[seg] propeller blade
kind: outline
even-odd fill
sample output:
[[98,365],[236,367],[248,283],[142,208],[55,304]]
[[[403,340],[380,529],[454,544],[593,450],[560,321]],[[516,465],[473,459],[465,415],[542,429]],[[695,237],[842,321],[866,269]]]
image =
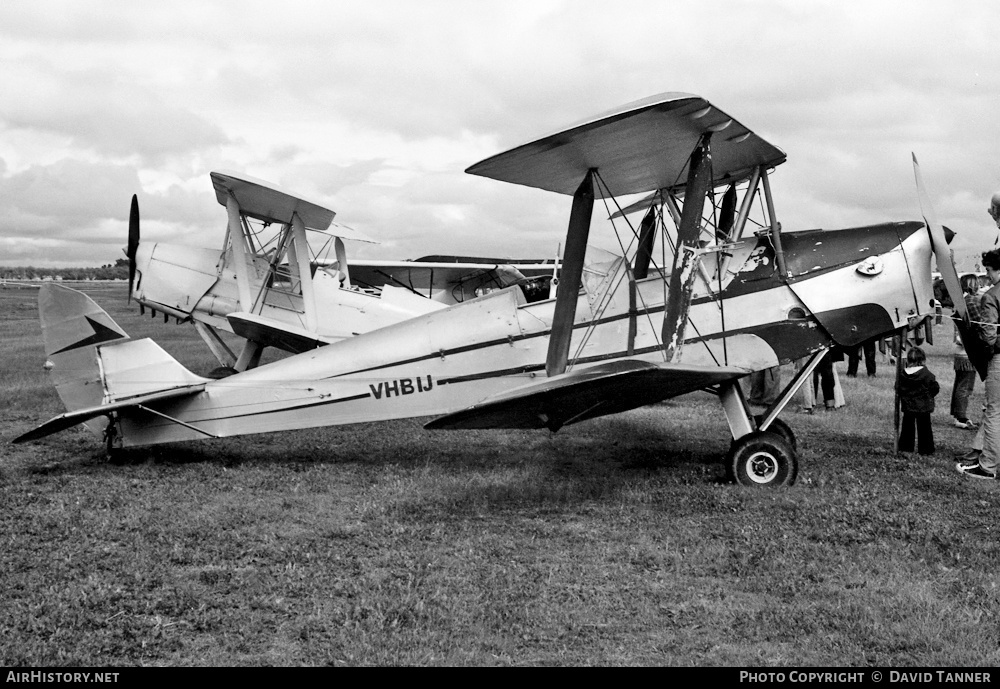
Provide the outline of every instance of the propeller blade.
[[933,207],[923,182],[918,162],[914,154],[912,155],[919,204],[924,221],[930,233],[933,249],[936,259],[938,269],[942,276],[947,291],[953,302],[955,311],[964,321],[968,321],[968,314],[958,274],[955,268],[952,255],[948,247],[944,231],[941,225],[937,222]]
[[127,243],[126,255],[129,260],[129,283],[128,298],[129,304],[133,292],[134,282],[136,271],[136,256],[140,238],[140,219],[137,195],[134,194],[132,198],[129,221],[128,244]]
[[986,346],[972,327],[964,295],[951,252],[948,248],[944,229],[937,221],[930,199],[923,182],[918,162],[915,155],[911,153],[913,162],[918,199],[924,221],[929,231],[938,269],[943,279],[945,287],[952,300],[955,313],[958,317],[955,322],[969,358],[983,381],[986,377],[986,373],[992,353],[988,351]]

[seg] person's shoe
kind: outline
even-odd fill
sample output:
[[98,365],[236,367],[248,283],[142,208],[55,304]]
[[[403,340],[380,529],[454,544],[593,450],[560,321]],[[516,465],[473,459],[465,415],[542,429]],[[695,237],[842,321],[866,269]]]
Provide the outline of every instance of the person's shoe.
[[965,420],[955,419],[954,426],[957,428],[968,430],[975,430],[978,428],[976,424],[970,420],[966,419]]
[[957,464],[956,467],[959,473],[972,478],[992,480],[997,479],[996,475],[985,470],[978,464],[972,465]]

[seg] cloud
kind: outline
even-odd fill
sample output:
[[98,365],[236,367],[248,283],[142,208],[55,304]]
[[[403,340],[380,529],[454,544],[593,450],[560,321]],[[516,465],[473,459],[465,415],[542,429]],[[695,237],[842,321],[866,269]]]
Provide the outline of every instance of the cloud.
[[[965,253],[996,234],[984,206],[1000,183],[994,156],[1000,145],[993,95],[1000,89],[1000,52],[993,50],[993,3],[982,1],[948,4],[875,0],[846,9],[832,0],[628,2],[613,6],[597,1],[465,2],[443,0],[304,3],[242,2],[239,7],[205,0],[157,5],[107,0],[93,3],[59,2],[8,3],[0,7],[0,89],[0,157],[7,162],[0,183],[0,235],[72,239],[68,227],[113,235],[133,191],[140,190],[145,232],[206,244],[224,223],[207,179],[209,169],[233,169],[281,184],[338,210],[338,218],[386,241],[374,251],[400,251],[393,258],[428,253],[552,253],[565,230],[566,198],[465,176],[461,170],[481,159],[623,103],[663,91],[689,91],[705,97],[789,153],[773,178],[778,212],[786,229],[845,226],[918,217],[909,154],[916,151],[943,223],[956,227]],[[39,248],[39,256],[79,257],[78,246]]]
[[118,258],[126,237],[131,195],[139,194],[144,237],[205,245],[198,238],[206,229],[221,225],[210,186],[207,193],[192,193],[179,186],[171,186],[165,192],[153,194],[145,193],[135,167],[123,164],[95,163],[67,159],[48,166],[35,166],[0,178],[0,215],[6,250],[3,254],[3,263],[10,265],[36,254],[31,262],[40,265],[102,265]]
[[24,94],[28,96],[0,99],[0,119],[8,129],[24,129],[64,137],[72,148],[115,159],[138,159],[143,165],[160,165],[168,158],[188,155],[228,144],[229,140],[220,127],[193,113],[180,105],[166,101],[139,84],[123,82],[113,70],[87,70],[70,74],[60,72],[42,59],[34,59],[20,65],[18,69],[0,71],[0,89],[9,94]]

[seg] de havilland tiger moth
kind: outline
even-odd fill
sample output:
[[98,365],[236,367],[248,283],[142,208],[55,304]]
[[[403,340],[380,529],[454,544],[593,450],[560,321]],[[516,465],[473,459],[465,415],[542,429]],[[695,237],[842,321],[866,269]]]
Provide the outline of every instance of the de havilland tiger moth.
[[[891,222],[844,230],[784,232],[776,216],[768,177],[786,160],[785,153],[700,96],[670,92],[638,101],[476,163],[468,173],[568,195],[572,198],[556,297],[529,303],[516,285],[215,380],[193,374],[149,339],[133,340],[95,303],[82,293],[55,285],[43,286],[39,299],[45,347],[55,385],[68,411],[14,440],[32,441],[81,423],[104,437],[110,450],[163,443],[433,415],[428,429],[549,429],[621,412],[703,389],[718,395],[733,438],[726,460],[727,475],[744,486],[772,486],[793,484],[799,468],[794,432],[777,417],[831,345],[850,346],[918,324],[933,314],[932,255],[950,283],[958,284],[943,228],[935,222],[914,161],[923,222]],[[762,416],[753,414],[739,381],[753,372],[798,360],[806,360],[778,399]],[[594,205],[602,201],[623,253],[586,258]],[[645,195],[644,200],[620,208],[617,198]],[[639,209],[646,211],[636,229],[627,218]]]
[[132,198],[126,254],[129,260],[129,298],[137,302],[141,311],[192,324],[220,363],[217,376],[258,366],[263,351],[268,345],[295,354],[441,309],[497,288],[517,284],[534,299],[548,296],[548,282],[552,280],[553,265],[541,260],[526,262],[481,258],[428,256],[414,261],[349,261],[344,242],[374,242],[364,234],[334,221],[335,212],[268,182],[232,172],[214,171],[210,175],[217,200],[227,211],[226,233],[220,250],[172,243],[140,241],[140,215],[137,195]]

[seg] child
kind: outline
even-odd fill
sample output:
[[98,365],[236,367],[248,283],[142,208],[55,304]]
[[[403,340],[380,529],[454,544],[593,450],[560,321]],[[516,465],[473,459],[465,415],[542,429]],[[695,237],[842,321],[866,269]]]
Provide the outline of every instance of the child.
[[906,367],[897,381],[896,388],[900,398],[902,414],[902,422],[898,448],[902,452],[912,452],[914,448],[914,433],[917,437],[917,451],[924,456],[934,454],[935,449],[930,418],[934,408],[934,397],[939,393],[939,385],[935,377],[925,366],[925,353],[920,347],[912,346],[907,350]]

